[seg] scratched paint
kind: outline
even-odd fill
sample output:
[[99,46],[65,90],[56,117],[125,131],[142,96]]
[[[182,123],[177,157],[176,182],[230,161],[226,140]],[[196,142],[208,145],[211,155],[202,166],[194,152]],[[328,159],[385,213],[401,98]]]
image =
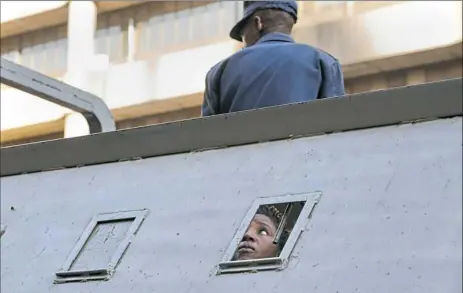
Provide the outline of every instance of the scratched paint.
[[[33,292],[87,292],[91,293],[110,292],[120,293],[177,292],[200,293],[232,292],[249,293],[289,292],[372,292],[379,293],[402,292],[412,293],[433,292],[453,293],[462,291],[462,164],[462,121],[461,117],[414,124],[379,128],[185,154],[1,178],[2,222],[9,230],[1,239],[2,260],[1,265],[2,292],[28,293]],[[323,191],[323,197],[312,219],[296,245],[286,270],[278,272],[214,276],[215,268],[252,202],[256,197],[316,191]],[[64,262],[91,218],[100,213],[147,208],[151,211],[123,257],[110,281],[53,285],[54,274]]]

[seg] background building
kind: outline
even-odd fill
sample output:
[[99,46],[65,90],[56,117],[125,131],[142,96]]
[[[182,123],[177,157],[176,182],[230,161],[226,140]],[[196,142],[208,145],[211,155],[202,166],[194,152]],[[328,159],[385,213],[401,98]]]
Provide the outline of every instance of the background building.
[[[188,1],[1,1],[1,55],[6,58],[93,93],[102,98],[112,110],[119,129],[195,117],[199,116],[206,71],[214,64],[239,49],[240,44],[227,38],[229,30],[242,14],[242,2],[234,1],[212,2]],[[300,19],[294,30],[295,40],[322,48],[342,61],[347,93],[354,93],[440,80],[462,76],[462,1],[300,1]],[[1,146],[87,134],[86,121],[78,114],[22,92],[2,85],[1,92]]]

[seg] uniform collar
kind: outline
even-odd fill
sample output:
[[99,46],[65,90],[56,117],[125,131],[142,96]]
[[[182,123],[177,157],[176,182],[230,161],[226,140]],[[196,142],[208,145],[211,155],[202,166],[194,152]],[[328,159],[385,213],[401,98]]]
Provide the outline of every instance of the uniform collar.
[[258,44],[270,42],[286,42],[293,43],[295,42],[293,38],[290,35],[282,33],[269,33],[265,35],[257,41],[256,45]]

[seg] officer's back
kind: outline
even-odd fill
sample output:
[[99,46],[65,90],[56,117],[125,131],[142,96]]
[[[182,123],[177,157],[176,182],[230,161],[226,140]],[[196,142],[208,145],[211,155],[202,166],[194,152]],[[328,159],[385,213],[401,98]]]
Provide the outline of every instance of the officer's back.
[[344,85],[341,69],[338,61],[328,54],[311,46],[295,43],[290,34],[293,25],[297,18],[297,5],[295,1],[247,1],[245,5],[245,16],[231,31],[230,36],[235,39],[242,40],[246,47],[213,67],[209,72],[206,78],[206,89],[202,112],[203,116],[232,112],[310,100],[320,98],[340,96],[344,94]]

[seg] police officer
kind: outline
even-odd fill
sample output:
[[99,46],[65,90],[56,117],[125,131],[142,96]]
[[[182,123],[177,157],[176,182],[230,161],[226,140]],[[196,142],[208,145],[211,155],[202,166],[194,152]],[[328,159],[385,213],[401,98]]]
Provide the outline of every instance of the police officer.
[[290,35],[293,27],[297,20],[297,1],[244,1],[244,16],[231,30],[230,37],[243,43],[244,48],[228,58],[211,68],[206,77],[206,86],[202,108],[202,116],[207,116],[226,113],[324,98],[341,96],[345,94],[342,71],[339,62],[335,58],[319,49],[303,44],[297,44]]

